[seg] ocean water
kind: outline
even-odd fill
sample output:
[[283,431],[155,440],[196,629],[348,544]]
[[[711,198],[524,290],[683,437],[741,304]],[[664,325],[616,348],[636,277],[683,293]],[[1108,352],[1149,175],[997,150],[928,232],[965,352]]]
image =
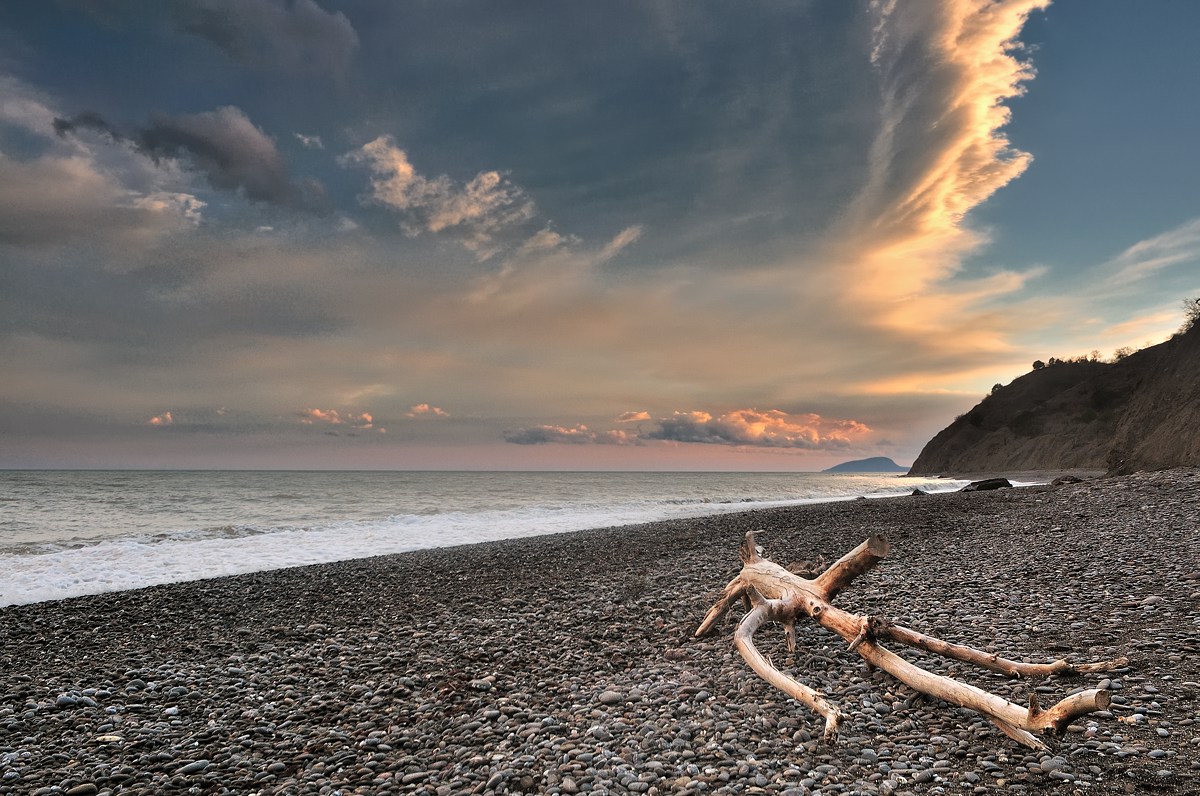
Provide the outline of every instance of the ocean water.
[[811,502],[907,494],[917,487],[930,491],[952,491],[966,482],[885,474],[486,472],[356,472],[0,471],[0,605],[28,603],[176,582],[428,548]]

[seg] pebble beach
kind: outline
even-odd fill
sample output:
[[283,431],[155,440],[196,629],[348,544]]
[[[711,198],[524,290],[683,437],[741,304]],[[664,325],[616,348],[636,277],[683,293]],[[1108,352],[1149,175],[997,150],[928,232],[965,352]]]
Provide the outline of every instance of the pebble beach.
[[[0,794],[327,794],[682,793],[777,794],[1200,793],[1200,469],[1180,469],[1059,485],[815,504],[439,549],[0,608]],[[1032,688],[1045,706],[1076,689],[1106,685],[1114,692],[1110,709],[1081,718],[1045,752],[1020,747],[979,714],[923,697],[881,671],[869,672],[842,640],[814,625],[797,626],[797,651],[789,655],[779,626],[763,627],[756,642],[778,667],[821,691],[846,714],[837,746],[821,743],[822,719],[757,678],[732,647],[736,608],[713,637],[692,638],[700,619],[739,567],[737,543],[751,529],[772,560],[835,559],[876,532],[891,540],[891,555],[835,600],[844,609],[885,617],[935,636],[1027,661],[1129,659],[1119,670],[1075,679],[1014,680],[914,650],[892,647],[910,660],[1025,705]]]

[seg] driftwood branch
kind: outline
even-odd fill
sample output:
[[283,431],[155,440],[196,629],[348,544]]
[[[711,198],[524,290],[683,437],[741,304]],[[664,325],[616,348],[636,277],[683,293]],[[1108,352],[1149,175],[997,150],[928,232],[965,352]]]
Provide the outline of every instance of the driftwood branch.
[[[760,677],[821,715],[825,719],[824,738],[833,743],[844,715],[818,692],[778,670],[754,645],[754,634],[766,621],[784,624],[789,650],[795,649],[794,623],[804,615],[846,640],[851,651],[920,692],[984,714],[1014,740],[1036,749],[1046,749],[1042,736],[1063,734],[1073,719],[1108,707],[1112,695],[1107,690],[1091,689],[1072,694],[1043,711],[1030,691],[1030,705],[1023,707],[974,686],[923,669],[881,646],[880,641],[893,641],[1013,677],[1037,677],[1084,674],[1107,671],[1127,664],[1126,658],[1076,665],[1060,659],[1043,665],[1011,661],[991,653],[932,637],[876,617],[850,613],[831,604],[832,598],[879,563],[891,551],[887,540],[876,534],[813,577],[804,577],[763,557],[752,533],[748,533],[739,550],[744,566],[706,615],[696,632],[697,637],[711,633],[732,605],[741,600],[749,607],[735,631],[734,642],[740,654]],[[806,567],[792,567],[810,574]]]

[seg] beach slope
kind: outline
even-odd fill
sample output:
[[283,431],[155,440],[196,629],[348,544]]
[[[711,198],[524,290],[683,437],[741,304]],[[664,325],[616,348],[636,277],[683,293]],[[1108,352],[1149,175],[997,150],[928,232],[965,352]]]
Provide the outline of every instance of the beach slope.
[[[0,609],[0,794],[493,793],[875,793],[1126,792],[1194,793],[1200,785],[1200,510],[1200,471],[1193,468],[1043,487],[819,504],[396,555]],[[736,547],[746,530],[761,530],[767,554],[782,562],[823,554],[831,560],[876,532],[892,540],[892,555],[837,599],[848,610],[881,615],[945,638],[1032,660],[1130,658],[1129,666],[1111,674],[1112,710],[1083,718],[1049,754],[1021,748],[974,712],[923,700],[882,672],[868,673],[841,640],[815,626],[798,626],[798,651],[788,656],[782,631],[760,630],[758,646],[782,668],[822,691],[847,714],[838,747],[820,744],[821,719],[753,676],[731,645],[734,617],[712,639],[691,637],[709,605],[740,565]],[[1022,703],[1034,687],[1045,704],[1104,678],[1017,682],[903,649],[907,658]]]

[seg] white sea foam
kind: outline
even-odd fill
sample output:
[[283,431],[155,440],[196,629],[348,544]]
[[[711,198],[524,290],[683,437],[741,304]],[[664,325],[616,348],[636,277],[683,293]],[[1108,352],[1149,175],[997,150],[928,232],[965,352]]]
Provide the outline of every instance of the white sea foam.
[[[230,523],[172,531],[152,531],[150,521],[128,522],[121,528],[81,536],[74,521],[62,525],[72,531],[53,538],[14,535],[6,546],[0,541],[0,605],[28,603],[162,584],[446,546],[776,506],[844,499],[864,495],[863,486],[875,487],[866,493],[874,497],[908,493],[915,485],[941,492],[960,487],[963,482],[933,481],[829,480],[787,496],[770,494],[736,497],[726,490],[679,489],[682,494],[652,493],[680,481],[663,478],[652,484],[610,490],[613,494],[567,500],[530,497],[528,482],[508,496],[495,489],[494,501],[512,507],[486,510],[479,501],[466,510],[440,511],[425,505],[415,512],[374,519],[320,521],[311,523],[245,524]],[[232,504],[226,513],[235,513],[245,507]],[[268,497],[284,493],[274,486]],[[453,505],[457,493],[445,498]]]

